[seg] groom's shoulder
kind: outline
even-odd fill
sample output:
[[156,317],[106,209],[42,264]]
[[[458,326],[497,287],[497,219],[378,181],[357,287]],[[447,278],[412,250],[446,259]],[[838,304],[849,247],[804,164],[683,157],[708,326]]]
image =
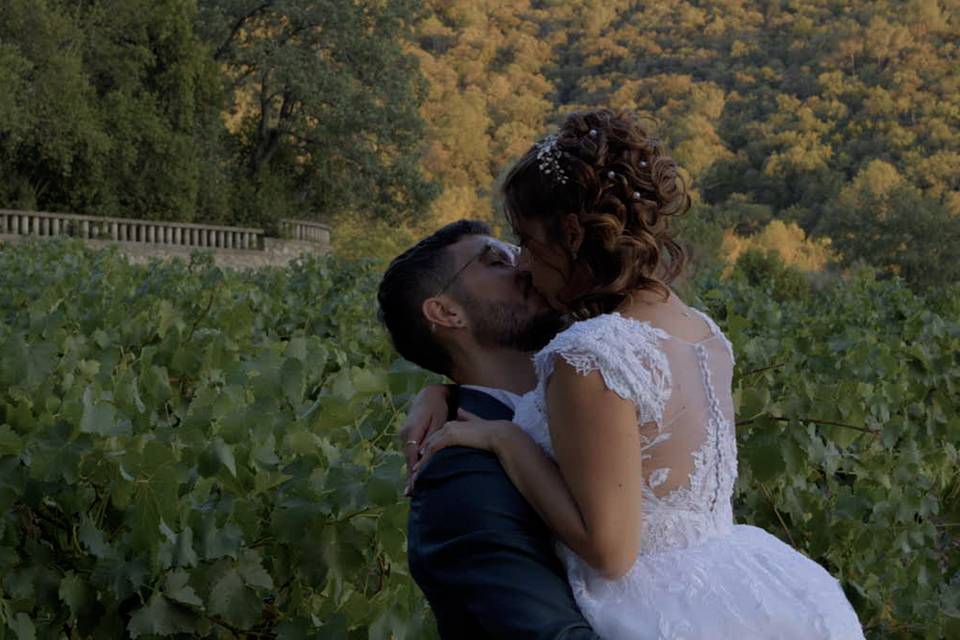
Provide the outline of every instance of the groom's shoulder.
[[[511,534],[522,538],[546,535],[542,522],[511,481],[496,455],[486,451],[463,447],[450,447],[438,451],[418,475],[412,494],[409,528],[414,538],[424,542],[428,540],[449,540],[462,536]],[[425,552],[424,548],[415,553]]]
[[[495,454],[482,450],[465,447],[451,447],[438,451],[426,465],[418,477],[418,483],[429,480],[448,479],[453,476],[471,473],[498,474],[506,478],[505,472]],[[456,416],[456,409],[462,408],[484,419],[492,420],[513,419],[513,409],[494,397],[480,390],[454,385],[450,386],[450,417]]]
[[[462,490],[474,489],[477,483],[489,484],[491,490],[513,488],[496,455],[490,452],[466,447],[450,447],[436,452],[423,468],[417,478],[414,495],[428,489],[453,482],[462,485]],[[512,419],[513,409],[491,396],[479,390],[456,386],[451,386],[451,415],[455,414],[457,408],[462,408],[484,419]]]

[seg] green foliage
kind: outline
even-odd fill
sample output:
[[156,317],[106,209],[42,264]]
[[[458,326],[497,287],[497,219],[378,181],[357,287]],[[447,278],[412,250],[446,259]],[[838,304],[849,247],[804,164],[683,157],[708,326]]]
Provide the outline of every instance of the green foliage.
[[[701,280],[701,298],[733,342],[737,358],[734,388],[738,422],[739,472],[735,502],[738,519],[769,530],[824,565],[842,583],[870,638],[952,638],[960,634],[960,548],[956,545],[960,497],[957,444],[960,440],[960,323],[960,291],[956,287],[922,298],[897,282],[876,281],[868,271],[809,296],[786,296],[771,286],[753,287],[742,278]],[[769,262],[758,280],[765,284],[780,278]],[[765,263],[759,256],[749,259],[754,270]]]
[[443,186],[443,191],[432,207],[432,214],[439,224],[461,218],[492,219],[491,196],[496,178],[508,162],[522,153],[541,135],[556,105],[552,97],[554,86],[546,74],[557,39],[553,34],[543,37],[552,12],[529,0],[505,3],[497,0],[429,0],[424,3],[427,10],[416,26],[416,46],[413,50],[429,83],[429,91],[421,110],[428,127],[422,161],[423,169]]
[[[117,252],[92,253],[76,241],[48,241],[3,247],[0,256],[0,381],[0,622],[17,637],[149,637],[187,634],[197,637],[426,638],[435,633],[427,608],[407,572],[402,460],[395,436],[407,400],[430,377],[397,361],[374,317],[374,293],[380,270],[370,263],[306,257],[285,268],[237,273],[216,268],[207,257],[132,267]],[[954,287],[919,297],[896,281],[878,281],[868,272],[819,291],[793,291],[795,274],[770,255],[744,257],[733,277],[703,276],[689,290],[720,322],[738,354],[735,380],[740,456],[736,517],[774,533],[820,562],[840,580],[872,638],[949,638],[960,632],[960,555],[955,536],[960,516],[960,415],[960,292]]]
[[[633,109],[651,116],[682,168],[701,213],[743,236],[758,232],[774,217],[799,223],[807,236],[843,234],[860,238],[844,248],[849,262],[865,261],[920,286],[957,281],[960,257],[950,249],[960,209],[960,91],[958,84],[960,17],[956,3],[859,0],[848,2],[652,2],[577,0],[561,2],[434,2],[417,27],[419,52],[431,92],[422,110],[429,126],[424,168],[445,186],[433,210],[441,220],[482,215],[490,210],[486,198],[503,168],[569,110],[605,106]],[[906,223],[890,225],[866,205],[852,214],[844,208],[842,190],[876,160],[898,167],[921,208],[922,220],[910,226],[910,197],[896,204]],[[704,247],[691,238],[704,261],[716,234],[707,232]],[[927,230],[938,227],[948,230],[942,240]]]
[[397,362],[371,311],[379,271],[369,264],[308,257],[285,268],[238,273],[219,269],[199,253],[192,261],[132,266],[117,252],[92,253],[76,241],[50,241],[2,248],[0,257],[0,383],[0,564],[4,578],[0,595],[0,623],[18,637],[152,637],[185,634],[197,637],[425,638],[434,633],[429,613],[406,569],[403,457],[394,444],[404,404],[428,377]]
[[411,2],[292,1],[257,3],[235,0],[151,0],[71,2],[64,0],[11,0],[0,4],[0,85],[0,207],[88,213],[126,217],[235,223],[268,227],[281,217],[314,218],[345,211],[392,220],[413,217],[424,211],[435,193],[418,166],[423,124],[417,110],[425,89],[414,58],[402,48],[415,16]]
[[889,275],[898,275],[917,287],[926,288],[945,282],[960,281],[960,216],[952,215],[938,199],[907,183],[894,167],[882,161],[873,161],[843,189],[820,223],[821,231],[832,238],[835,246],[842,252],[846,263],[851,264],[870,255],[869,262]]
[[743,252],[736,260],[733,277],[742,277],[749,287],[758,291],[762,291],[779,301],[793,300],[802,298],[810,293],[810,285],[798,268],[786,264],[774,249],[763,250],[751,248]]
[[236,202],[238,214],[265,226],[280,217],[315,218],[345,212],[391,221],[407,219],[423,211],[435,195],[434,187],[424,179],[418,163],[424,125],[417,110],[427,88],[413,57],[402,48],[416,15],[416,4],[408,0],[315,2],[311,0],[283,0],[263,3],[244,0],[201,0],[198,26],[222,72],[227,93],[232,171],[247,191]]
[[[563,107],[609,105],[640,110],[654,116],[680,164],[688,170],[696,197],[734,215],[725,228],[736,227],[741,236],[757,221],[758,205],[770,215],[799,222],[806,233],[857,237],[842,248],[849,262],[863,261],[900,275],[919,287],[958,281],[960,257],[954,250],[960,190],[957,167],[960,150],[960,91],[957,83],[959,15],[956,3],[859,0],[845,3],[803,2],[608,3],[604,26],[592,33],[574,23],[562,50],[563,69],[558,90]],[[881,159],[901,169],[913,195],[894,204],[903,223],[889,222],[867,205],[852,212],[844,206],[842,191],[863,169]],[[930,231],[936,227],[947,231],[942,239]]]
[[428,231],[407,225],[391,224],[387,221],[346,214],[335,216],[331,221],[331,236],[332,248],[338,257],[350,260],[362,259],[375,261],[384,265],[414,244],[420,238],[427,235]]
[[0,5],[0,75],[5,95],[0,104],[0,206],[125,216],[189,220],[210,214],[202,207],[212,196],[200,193],[214,187],[207,175],[216,171],[203,155],[216,140],[208,121],[217,117],[218,82],[215,68],[206,58],[193,29],[194,3],[184,0],[73,3],[56,1],[11,0]]
[[687,258],[686,272],[692,274],[709,272],[723,267],[725,263],[724,248],[724,228],[713,208],[697,203],[684,215],[671,221],[671,233],[683,244]]
[[[960,47],[960,12],[956,3],[933,0],[855,0],[848,2],[700,2],[433,0],[348,1],[276,0],[132,0],[126,3],[10,0],[0,8],[0,206],[254,225],[273,231],[279,217],[342,219],[426,229],[461,217],[493,219],[492,195],[506,166],[570,110],[606,106],[635,109],[651,117],[679,162],[704,223],[689,223],[698,267],[715,263],[718,232],[734,229],[740,237],[759,233],[774,218],[797,223],[809,238],[832,237],[846,267],[865,262],[922,289],[960,279],[960,222]],[[364,245],[353,235],[346,251],[355,256]],[[882,186],[892,176],[899,184],[892,190]]]

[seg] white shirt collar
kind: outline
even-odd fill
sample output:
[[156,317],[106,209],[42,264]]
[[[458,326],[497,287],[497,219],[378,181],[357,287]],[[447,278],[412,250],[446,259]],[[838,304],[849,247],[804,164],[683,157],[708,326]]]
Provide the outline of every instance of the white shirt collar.
[[516,411],[518,405],[521,398],[521,395],[503,389],[487,387],[478,385],[460,385],[464,388],[472,389],[486,394],[500,401],[512,411]]

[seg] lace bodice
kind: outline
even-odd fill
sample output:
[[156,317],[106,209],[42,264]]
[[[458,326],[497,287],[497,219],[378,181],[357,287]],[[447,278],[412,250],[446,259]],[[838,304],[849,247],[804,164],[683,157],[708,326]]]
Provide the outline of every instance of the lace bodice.
[[771,535],[752,526],[733,524],[731,497],[737,470],[731,383],[734,358],[731,346],[711,318],[697,311],[707,326],[707,337],[694,343],[680,339],[655,326],[613,313],[571,325],[533,358],[539,379],[535,389],[521,398],[513,419],[553,457],[545,398],[550,379],[559,357],[583,374],[598,370],[608,388],[636,406],[643,470],[640,552],[626,575],[610,581],[561,543],[556,544],[577,604],[595,631],[603,640],[711,640],[715,638],[761,638],[785,640],[863,640],[864,636],[856,616],[837,581],[825,569]]
[[608,388],[636,405],[643,464],[643,512],[641,554],[690,546],[728,531],[732,525],[731,497],[737,470],[731,382],[734,359],[731,345],[714,322],[700,311],[710,335],[696,343],[682,340],[649,323],[617,314],[605,314],[577,323],[559,334],[534,357],[538,386],[520,402],[514,420],[554,458],[547,419],[546,390],[558,356],[583,374],[598,370]]

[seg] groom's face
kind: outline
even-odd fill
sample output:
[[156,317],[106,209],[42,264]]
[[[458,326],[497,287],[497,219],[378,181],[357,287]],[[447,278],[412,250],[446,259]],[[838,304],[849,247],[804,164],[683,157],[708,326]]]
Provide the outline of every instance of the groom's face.
[[561,320],[533,284],[531,273],[518,269],[515,258],[515,248],[489,236],[474,235],[466,237],[449,247],[456,268],[465,267],[460,277],[450,292],[463,307],[473,336],[478,344],[485,347],[504,347],[527,351],[537,350],[546,344],[560,329]]

